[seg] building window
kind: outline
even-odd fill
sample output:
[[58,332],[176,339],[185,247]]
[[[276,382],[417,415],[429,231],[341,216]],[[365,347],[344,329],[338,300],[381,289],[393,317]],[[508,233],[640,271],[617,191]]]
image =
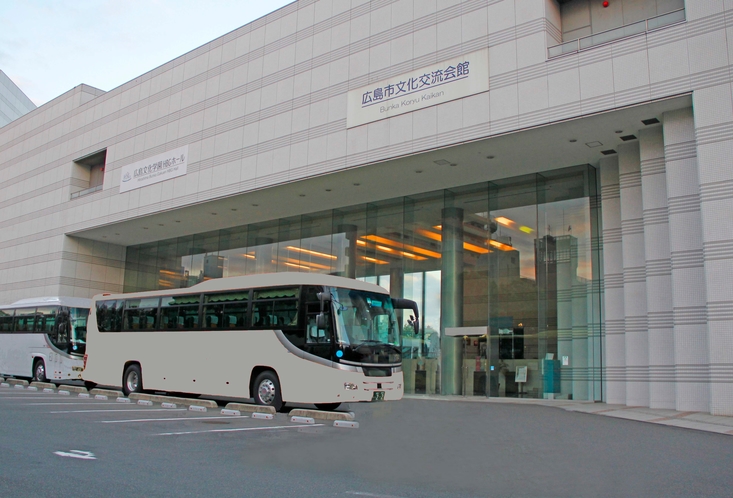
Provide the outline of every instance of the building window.
[[102,190],[103,186],[107,150],[105,149],[93,153],[73,161],[71,189],[71,200],[97,191]]

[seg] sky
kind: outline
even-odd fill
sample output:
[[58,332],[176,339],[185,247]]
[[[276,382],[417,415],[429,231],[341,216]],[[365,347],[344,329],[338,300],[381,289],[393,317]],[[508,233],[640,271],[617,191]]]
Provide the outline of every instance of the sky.
[[0,68],[38,107],[82,83],[107,91],[117,87],[183,54],[292,2],[292,0],[0,0]]

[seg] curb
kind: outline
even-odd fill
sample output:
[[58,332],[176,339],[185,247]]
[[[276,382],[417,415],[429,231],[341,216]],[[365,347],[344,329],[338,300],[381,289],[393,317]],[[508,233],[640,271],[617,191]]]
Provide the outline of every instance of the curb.
[[29,385],[29,383],[27,380],[13,379],[5,379],[5,383],[6,383],[11,386],[18,386],[25,387]]
[[124,394],[120,391],[114,390],[100,389],[96,388],[89,391],[90,394],[95,396],[96,399],[104,399],[102,398],[96,398],[96,396],[104,396],[117,398],[118,397],[124,397]]
[[56,385],[52,383],[46,382],[42,382],[32,381],[30,384],[31,387],[36,387],[40,389],[45,389],[47,388],[56,390]]
[[337,420],[346,421],[354,421],[355,417],[354,412],[335,412],[306,409],[294,409],[290,411],[290,416],[307,417],[317,419],[339,421]]
[[197,406],[209,408],[217,408],[218,406],[216,402],[212,400],[183,398],[159,395],[140,393],[130,393],[129,399],[133,401],[145,401],[174,404],[185,406]]
[[310,417],[292,416],[289,420],[294,423],[307,424],[315,424],[315,420],[314,419]]
[[272,406],[257,405],[241,403],[228,403],[225,408],[229,410],[236,410],[241,412],[256,413],[267,413],[275,415],[276,411]]

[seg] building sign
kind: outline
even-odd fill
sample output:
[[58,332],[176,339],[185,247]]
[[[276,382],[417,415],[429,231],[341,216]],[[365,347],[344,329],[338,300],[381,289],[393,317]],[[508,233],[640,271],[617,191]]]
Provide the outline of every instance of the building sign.
[[188,156],[188,145],[184,146],[123,167],[121,169],[120,193],[149,185],[184,175],[187,173]]
[[347,128],[353,127],[483,92],[489,90],[488,48],[458,57],[396,77],[371,84],[348,93],[347,112]]

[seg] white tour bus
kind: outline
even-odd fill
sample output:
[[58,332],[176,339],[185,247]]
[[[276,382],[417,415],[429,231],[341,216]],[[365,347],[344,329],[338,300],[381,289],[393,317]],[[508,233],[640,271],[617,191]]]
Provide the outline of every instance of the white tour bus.
[[11,376],[28,377],[38,381],[55,380],[80,380],[83,367],[83,356],[85,352],[86,328],[91,303],[91,299],[61,297],[44,297],[20,300],[9,305],[0,306],[0,374]]
[[88,344],[83,377],[89,388],[95,385],[120,386],[126,394],[148,390],[255,399],[256,403],[281,408],[285,402],[312,403],[323,409],[335,409],[340,403],[397,400],[404,394],[400,341],[400,327],[395,309],[411,309],[417,318],[417,307],[413,300],[391,299],[383,287],[342,277],[301,273],[277,273],[214,279],[183,289],[94,296],[89,322]]

